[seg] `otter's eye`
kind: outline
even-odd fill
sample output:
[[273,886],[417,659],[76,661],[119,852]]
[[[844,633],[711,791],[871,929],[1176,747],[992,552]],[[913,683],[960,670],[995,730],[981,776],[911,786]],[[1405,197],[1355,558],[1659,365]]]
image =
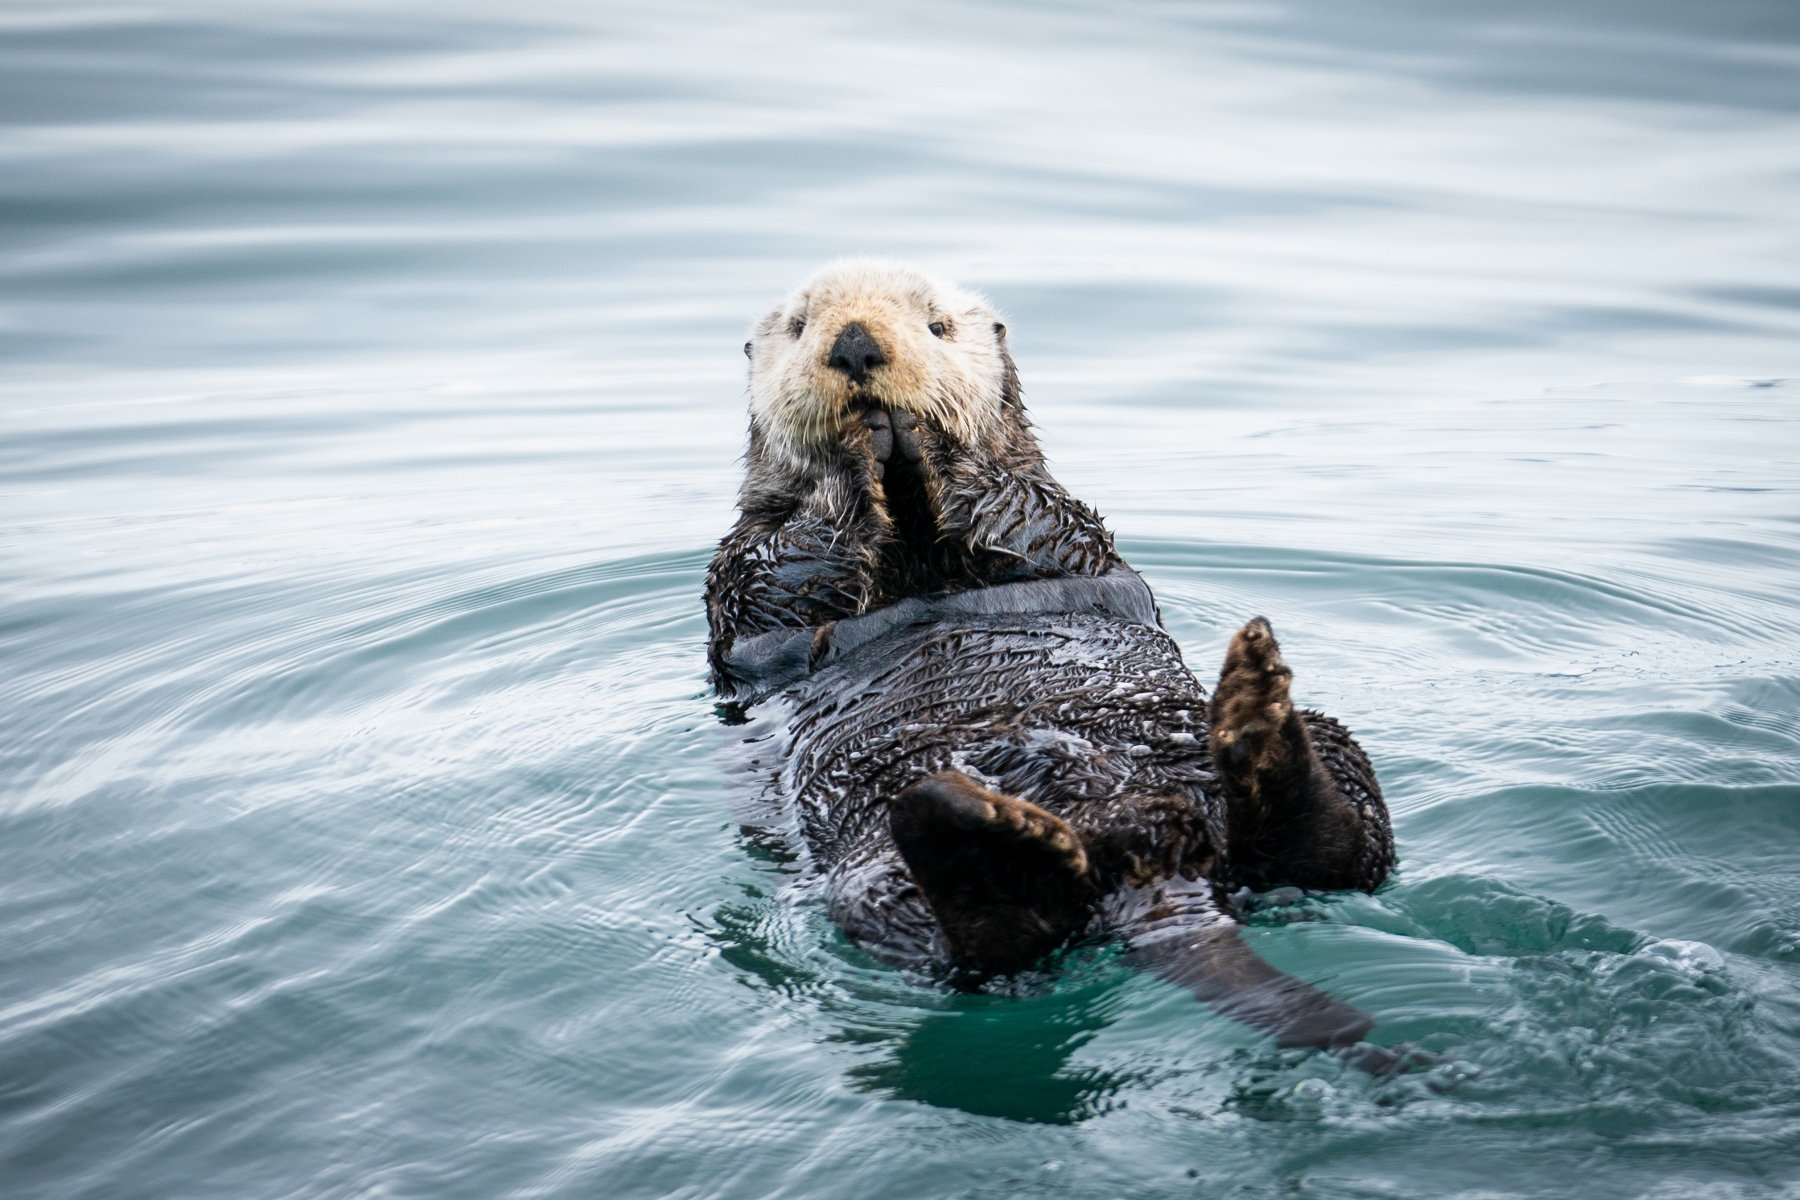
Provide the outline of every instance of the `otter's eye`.
[[936,337],[943,338],[945,334],[945,325],[941,322],[933,322],[928,325],[929,331]]
[[790,326],[792,336],[797,339],[803,334],[806,324],[805,319],[796,319]]

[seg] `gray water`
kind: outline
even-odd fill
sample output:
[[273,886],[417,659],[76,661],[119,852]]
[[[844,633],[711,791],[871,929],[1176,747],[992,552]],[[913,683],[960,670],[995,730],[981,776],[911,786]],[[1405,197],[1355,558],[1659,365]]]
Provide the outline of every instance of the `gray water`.
[[[5,1197],[1791,1197],[1800,1194],[1800,16],[1791,0],[1037,5],[103,4],[9,0],[0,11],[0,1185]],[[1376,757],[1396,819],[1402,867],[1379,895],[1264,896],[1250,936],[1268,959],[1376,1015],[1378,1042],[1420,1042],[1445,1062],[1387,1081],[1271,1044],[1091,946],[1023,996],[956,995],[862,957],[825,920],[801,860],[734,822],[703,665],[702,569],[731,512],[744,428],[743,328],[791,284],[833,255],[892,254],[986,291],[1006,313],[1030,402],[1058,477],[1104,512],[1203,679],[1242,619],[1266,612],[1283,638],[1301,699],[1345,719]]]

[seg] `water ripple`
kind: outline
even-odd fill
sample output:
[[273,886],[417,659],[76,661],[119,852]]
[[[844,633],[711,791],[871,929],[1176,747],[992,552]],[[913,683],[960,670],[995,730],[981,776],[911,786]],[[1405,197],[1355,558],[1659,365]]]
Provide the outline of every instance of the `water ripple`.
[[[31,0],[0,12],[0,931],[0,1172],[10,1197],[473,1197],[1789,1195],[1800,1153],[1800,828],[1800,526],[1795,521],[1797,27],[1790,3],[1522,3],[1501,14],[1393,0],[1229,6],[924,3],[877,13],[814,4],[614,6],[171,1],[133,9]],[[1058,476],[1105,513],[1203,680],[1247,616],[1273,619],[1306,702],[1342,715],[1374,752],[1396,817],[1402,867],[1378,894],[1258,896],[1247,933],[1270,960],[1375,1013],[1381,1041],[1419,1043],[1443,1061],[1387,1080],[1270,1044],[1089,944],[1005,994],[963,995],[868,959],[830,925],[803,858],[738,820],[705,681],[702,570],[730,515],[743,436],[743,326],[806,270],[837,253],[900,254],[988,291],[1006,313],[1032,409]]]

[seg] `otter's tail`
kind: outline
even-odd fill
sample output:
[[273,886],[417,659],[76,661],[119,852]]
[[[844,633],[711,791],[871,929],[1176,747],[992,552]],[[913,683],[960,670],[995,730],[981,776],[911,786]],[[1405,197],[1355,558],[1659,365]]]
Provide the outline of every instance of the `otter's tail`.
[[1208,884],[1175,878],[1146,889],[1135,889],[1121,900],[1114,921],[1126,940],[1128,960],[1183,987],[1211,1007],[1270,1036],[1282,1047],[1313,1046],[1337,1050],[1360,1042],[1376,1023],[1368,1014],[1269,964],[1240,937],[1241,924],[1218,908]]
[[1439,1057],[1407,1044],[1388,1049],[1363,1040],[1376,1024],[1372,1016],[1269,964],[1241,938],[1242,924],[1218,908],[1209,884],[1174,878],[1149,888],[1132,890],[1117,901],[1110,921],[1127,941],[1127,960],[1181,986],[1216,1011],[1268,1035],[1284,1048],[1315,1047],[1328,1050],[1369,1074],[1384,1076],[1434,1064]]

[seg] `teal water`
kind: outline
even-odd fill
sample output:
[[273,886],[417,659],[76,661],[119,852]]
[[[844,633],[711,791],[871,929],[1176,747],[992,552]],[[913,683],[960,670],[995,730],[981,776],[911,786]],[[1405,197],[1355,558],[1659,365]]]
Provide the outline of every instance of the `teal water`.
[[[0,1193],[8,1197],[1759,1197],[1800,1195],[1800,89],[1800,17],[1790,3],[1446,3],[733,5],[13,3],[0,11]],[[832,929],[792,852],[735,822],[703,669],[702,570],[730,515],[744,428],[743,328],[788,285],[834,254],[893,253],[986,291],[1007,314],[1029,399],[1058,476],[1105,513],[1203,678],[1242,619],[1266,612],[1282,635],[1300,696],[1356,728],[1379,765],[1395,815],[1402,867],[1378,896],[1265,895],[1250,920],[1261,952],[1445,1057],[1432,1070],[1383,1081],[1271,1044],[1091,946],[1026,995],[957,996],[862,957]]]

